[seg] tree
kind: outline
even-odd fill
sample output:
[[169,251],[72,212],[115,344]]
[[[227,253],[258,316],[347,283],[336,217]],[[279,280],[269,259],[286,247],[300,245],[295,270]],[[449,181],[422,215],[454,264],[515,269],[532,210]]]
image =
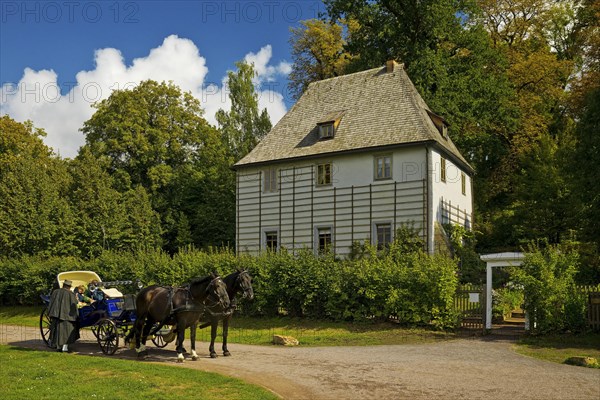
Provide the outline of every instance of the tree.
[[[165,249],[172,253],[177,250],[178,227],[181,221],[181,213],[187,213],[186,218],[190,221],[195,221],[194,210],[202,204],[188,204],[190,191],[205,191],[203,184],[221,171],[229,167],[225,151],[217,131],[205,121],[200,102],[189,93],[184,93],[172,83],[159,83],[150,80],[142,82],[134,89],[116,91],[107,99],[97,104],[95,114],[85,123],[82,130],[86,136],[86,148],[107,167],[109,172],[115,179],[120,191],[124,193],[141,185],[149,194],[152,206],[160,215]],[[213,237],[196,237],[196,244],[212,243]],[[191,225],[192,232],[200,226]],[[209,198],[211,194],[205,193],[204,199]]]
[[69,170],[72,178],[68,193],[70,205],[74,215],[76,223],[74,242],[81,256],[88,257],[96,257],[105,250],[136,250],[140,248],[151,248],[160,247],[160,219],[158,214],[152,209],[149,198],[144,188],[139,185],[134,189],[130,189],[121,194],[115,187],[115,180],[106,170],[99,160],[92,155],[88,148],[83,148],[75,160],[69,162]]
[[122,230],[122,220],[124,216],[120,205],[121,194],[112,187],[112,178],[102,167],[97,159],[91,155],[88,148],[82,150],[76,158],[69,163],[69,169],[72,179],[68,192],[69,200],[76,222],[76,232],[74,239],[77,248],[83,257],[93,257],[98,255],[105,249],[115,248],[119,241]]
[[290,42],[293,62],[292,70],[289,76],[289,86],[294,98],[298,99],[306,89],[309,83],[345,74],[348,66],[354,59],[345,48],[346,44],[343,33],[344,29],[350,31],[358,26],[352,21],[347,25],[342,22],[338,23],[313,19],[300,22],[302,26],[298,28],[290,28],[291,34]]
[[259,113],[258,102],[258,96],[255,91],[253,80],[255,76],[254,65],[241,61],[236,63],[238,70],[228,72],[227,86],[229,90],[229,97],[231,101],[231,108],[228,112],[221,109],[216,113],[216,118],[222,133],[224,142],[233,156],[234,161],[238,161],[253,149],[258,143],[270,130],[272,126],[266,108]]
[[571,192],[565,172],[565,161],[564,147],[547,134],[541,138],[529,152],[523,154],[524,159],[519,161],[521,168],[515,178],[514,201],[513,205],[514,217],[511,221],[515,236],[521,243],[536,240],[543,240],[548,243],[553,244],[561,243],[568,237],[572,222],[570,218],[572,205]]
[[598,184],[598,178],[600,174],[600,87],[589,93],[582,116],[575,130],[575,148],[570,170],[570,175],[574,184],[573,190],[577,195],[579,202],[577,214],[585,238],[596,243],[599,251],[600,249],[600,211],[600,190]]
[[18,123],[5,114],[0,120],[0,222],[0,255],[11,257],[39,254],[44,255],[71,255],[75,251],[72,244],[74,224],[74,220],[65,195],[70,181],[65,162],[58,157],[43,143],[42,138],[46,134],[43,130],[34,128],[32,122]]
[[140,184],[134,188],[129,190],[121,195],[122,206],[125,217],[123,224],[119,242],[116,249],[133,251],[138,250],[155,249],[160,248],[162,244],[161,233],[161,224],[160,215],[152,208],[150,198],[147,192]]

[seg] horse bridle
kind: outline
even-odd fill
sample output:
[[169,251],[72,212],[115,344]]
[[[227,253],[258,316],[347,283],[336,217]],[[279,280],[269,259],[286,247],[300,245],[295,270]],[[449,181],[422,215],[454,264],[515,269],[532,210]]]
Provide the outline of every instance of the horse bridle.
[[242,289],[243,293],[243,297],[246,298],[248,289],[241,285],[242,280],[243,279],[241,279],[243,275],[249,276],[249,274],[247,270],[242,270],[238,275],[236,279],[236,284]]
[[215,300],[211,300],[209,293],[211,287],[216,285],[216,282],[221,281],[222,283],[222,279],[218,275],[210,282],[206,289],[207,295],[203,303],[207,312],[213,316],[220,315],[226,315],[228,312],[216,312],[212,310],[218,306],[224,308],[221,303],[221,299]]

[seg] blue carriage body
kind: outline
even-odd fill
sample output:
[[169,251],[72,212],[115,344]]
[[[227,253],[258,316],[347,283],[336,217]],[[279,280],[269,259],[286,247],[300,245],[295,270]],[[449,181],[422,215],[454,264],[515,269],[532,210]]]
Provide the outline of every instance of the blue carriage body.
[[[53,287],[55,289],[61,287],[65,279],[71,280],[74,287],[81,285],[87,286],[90,282],[95,281],[99,282],[104,295],[103,299],[79,308],[78,313],[77,328],[90,328],[97,339],[102,349],[105,354],[113,354],[118,346],[119,337],[125,337],[132,327],[136,320],[135,305],[135,294],[123,294],[114,286],[132,285],[132,281],[103,282],[97,274],[91,271],[69,271],[67,272],[59,273]],[[50,346],[49,339],[50,320],[45,307],[40,318],[40,329],[42,338],[46,344]],[[47,306],[50,296],[42,294],[42,299]]]

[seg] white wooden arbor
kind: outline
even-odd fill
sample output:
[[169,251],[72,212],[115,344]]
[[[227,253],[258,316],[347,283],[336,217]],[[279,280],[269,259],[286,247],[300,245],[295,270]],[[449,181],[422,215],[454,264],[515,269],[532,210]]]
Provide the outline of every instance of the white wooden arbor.
[[506,252],[502,253],[498,253],[482,255],[479,257],[486,262],[486,329],[491,329],[492,327],[492,268],[497,267],[520,266],[525,256],[524,253],[518,252]]

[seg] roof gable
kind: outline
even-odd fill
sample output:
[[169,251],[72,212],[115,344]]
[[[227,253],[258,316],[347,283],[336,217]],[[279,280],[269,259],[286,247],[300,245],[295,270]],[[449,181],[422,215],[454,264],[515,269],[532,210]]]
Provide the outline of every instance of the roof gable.
[[[235,167],[251,164],[262,163],[364,149],[432,142],[436,143],[471,171],[472,169],[449,138],[443,138],[429,116],[431,112],[413,85],[401,64],[394,63],[392,68],[377,68],[311,83],[298,101],[249,154],[237,163]],[[336,128],[335,139],[323,141],[318,139],[318,124],[335,120],[340,121]]]

